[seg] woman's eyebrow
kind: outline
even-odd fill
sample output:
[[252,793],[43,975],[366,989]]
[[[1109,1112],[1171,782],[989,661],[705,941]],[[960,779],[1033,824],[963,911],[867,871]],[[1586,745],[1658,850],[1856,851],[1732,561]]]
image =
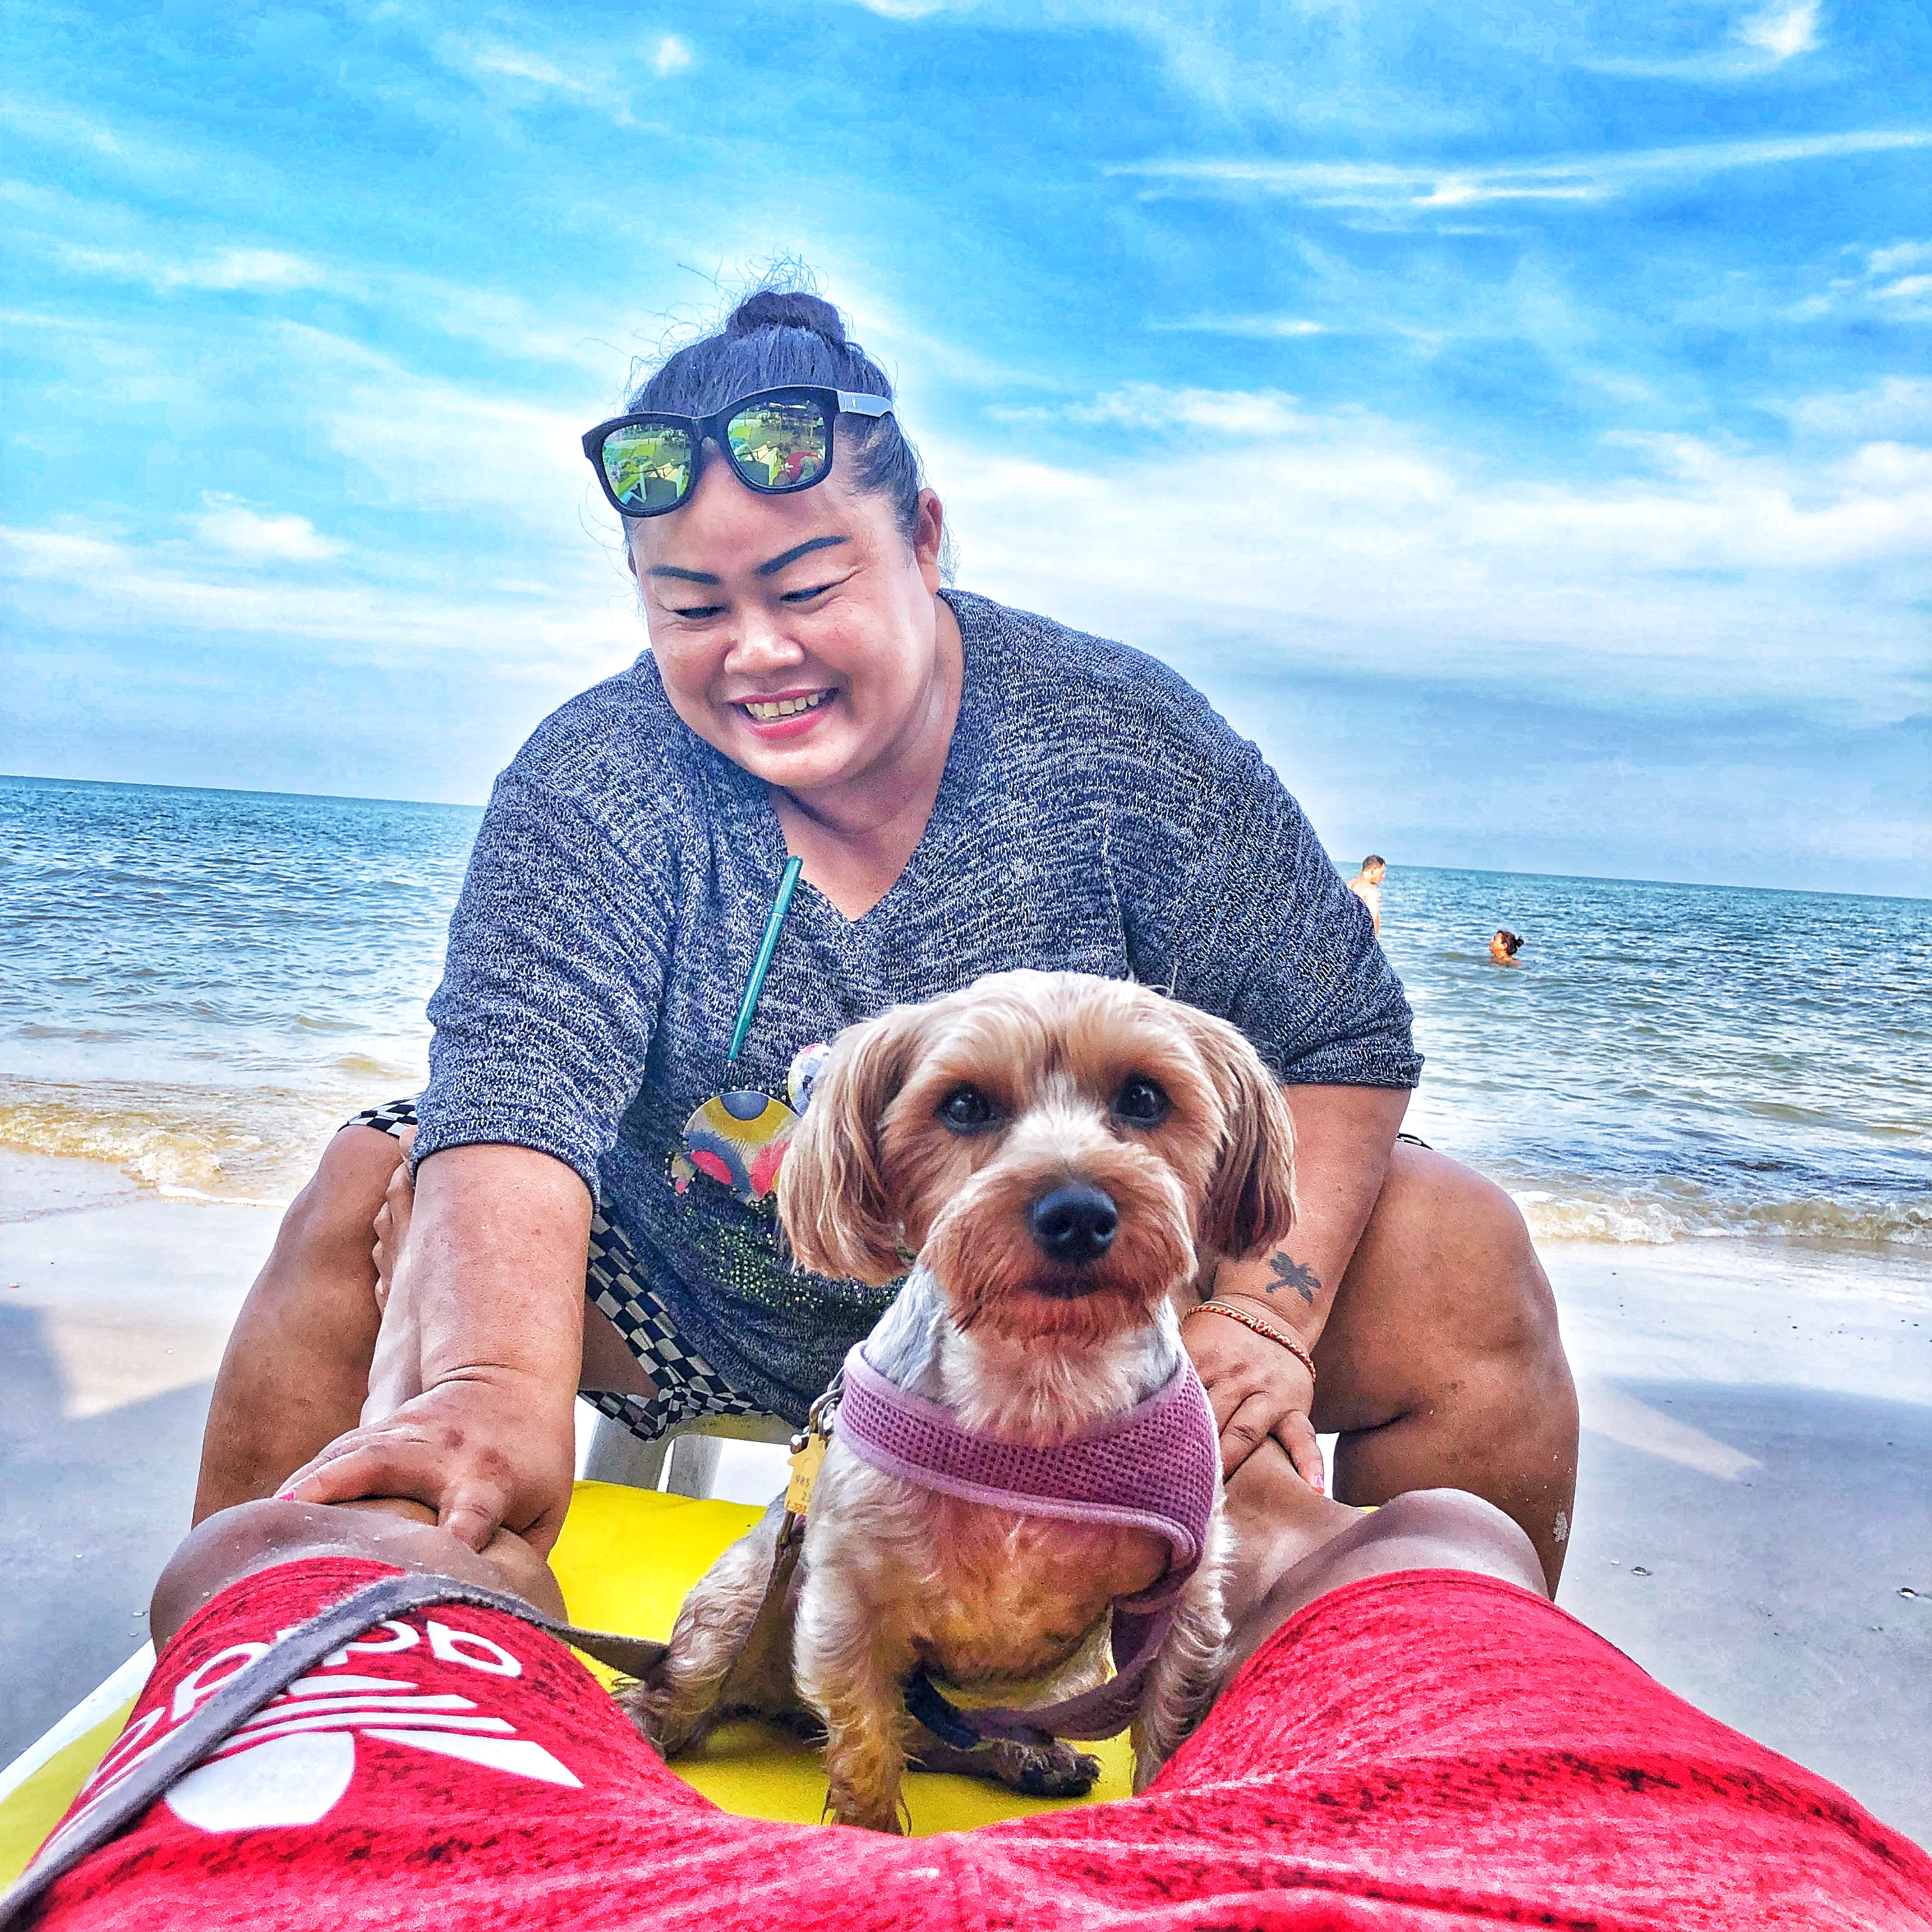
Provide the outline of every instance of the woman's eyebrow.
[[[754,568],[755,574],[764,578],[776,574],[798,559],[812,552],[847,543],[850,540],[844,536],[832,535],[808,539],[776,557]],[[701,585],[716,586],[722,581],[717,574],[667,566],[653,566],[645,572],[650,578],[666,578]]]
[[793,562],[812,552],[844,544],[849,540],[844,536],[827,535],[806,541],[774,558],[755,567],[755,574],[765,578],[777,574]]

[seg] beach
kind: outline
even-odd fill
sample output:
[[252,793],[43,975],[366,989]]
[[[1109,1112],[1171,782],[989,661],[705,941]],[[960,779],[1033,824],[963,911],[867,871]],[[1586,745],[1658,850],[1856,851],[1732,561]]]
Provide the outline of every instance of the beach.
[[[1932,1843],[1932,1305],[1924,1261],[1820,1245],[1708,1239],[1645,1246],[1553,1240],[1542,1244],[1581,1394],[1585,1426],[1575,1526],[1559,1602],[1682,1695],[1843,1785],[1885,1822]],[[148,1589],[188,1520],[201,1424],[227,1327],[278,1224],[274,1209],[162,1200],[105,1164],[13,1157],[0,1170],[12,1216],[0,1225],[0,1334],[4,1334],[6,1588],[0,1610],[0,1646],[10,1663],[0,1694],[0,1758],[10,1758],[143,1642]],[[719,1492],[762,1502],[780,1486],[781,1450],[728,1444]]]
[[[1395,864],[1384,888],[1383,945],[1408,990],[1426,1063],[1407,1126],[1510,1191],[1546,1258],[1580,1390],[1586,1434],[1562,1605],[1699,1705],[1842,1784],[1887,1822],[1932,1840],[1932,1028],[1921,993],[1932,957],[1932,904],[1919,901],[1424,868]],[[151,1584],[188,1523],[202,1419],[229,1328],[288,1201],[345,1117],[422,1085],[443,938],[478,814],[453,806],[0,778],[0,920],[13,969],[0,988],[0,1339],[4,1347],[0,1759],[15,1754],[140,1644]],[[762,1503],[779,1486],[778,1450],[734,1443],[724,1448],[718,1493]],[[1525,936],[1520,968],[1492,965],[1486,935],[1502,924]]]

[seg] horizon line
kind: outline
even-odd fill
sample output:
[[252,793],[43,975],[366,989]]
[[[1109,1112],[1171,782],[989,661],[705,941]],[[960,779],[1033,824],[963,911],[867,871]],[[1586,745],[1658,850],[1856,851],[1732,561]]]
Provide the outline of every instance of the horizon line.
[[[1388,860],[1389,871],[1480,873],[1498,877],[1594,884],[1642,884],[1706,890],[1773,892],[1801,896],[1840,897],[1932,904],[1932,894],[1847,891],[1844,890],[1746,884],[1733,881],[1659,878],[1642,875],[1548,873],[1475,865],[1433,865]],[[251,788],[184,785],[149,781],[112,780],[0,772],[0,784],[13,783],[206,793],[212,795],[308,800],[329,803],[406,805],[420,808],[481,813],[486,806],[456,802],[409,800],[379,795],[277,791]],[[1346,862],[1330,858],[1340,874]]]

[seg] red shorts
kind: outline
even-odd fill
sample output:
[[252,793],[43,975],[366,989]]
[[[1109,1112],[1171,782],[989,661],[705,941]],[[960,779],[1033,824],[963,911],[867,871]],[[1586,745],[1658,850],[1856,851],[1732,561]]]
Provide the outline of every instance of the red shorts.
[[[1148,1795],[920,1840],[748,1820],[721,1813],[664,1768],[563,1646],[506,1615],[452,1606],[377,1627],[301,1680],[51,1892],[44,1923],[65,1932],[194,1928],[700,1928],[835,1932],[914,1927],[1368,1932],[1498,1923],[1696,1932],[1696,1928],[1932,1928],[1932,1861],[1827,1783],[1692,1709],[1573,1618],[1521,1588],[1458,1571],[1416,1571],[1336,1590],[1294,1617],[1258,1651]],[[123,1736],[89,1786],[95,1792],[280,1631],[387,1570],[376,1563],[331,1559],[291,1563],[247,1578],[212,1600],[169,1645]]]

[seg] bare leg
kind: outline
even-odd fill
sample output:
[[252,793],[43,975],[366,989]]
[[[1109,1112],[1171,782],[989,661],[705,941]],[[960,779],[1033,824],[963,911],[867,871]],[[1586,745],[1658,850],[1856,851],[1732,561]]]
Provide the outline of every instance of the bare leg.
[[187,1619],[220,1591],[245,1576],[279,1564],[314,1556],[354,1556],[374,1558],[407,1570],[446,1576],[516,1594],[560,1621],[566,1616],[562,1593],[548,1565],[515,1534],[500,1530],[481,1555],[435,1525],[433,1513],[421,1505],[400,1500],[320,1506],[272,1500],[248,1504],[218,1514],[196,1527],[178,1549],[157,1583],[150,1608],[150,1625],[157,1646],[164,1646]]
[[239,1315],[217,1378],[204,1442],[194,1522],[242,1502],[272,1496],[287,1475],[359,1420],[380,1322],[372,1248],[374,1220],[402,1155],[398,1142],[378,1130],[352,1125],[334,1136],[313,1178],[286,1211],[273,1249]]
[[1262,1641],[1296,1612],[1332,1589],[1372,1576],[1418,1570],[1453,1570],[1492,1576],[1544,1594],[1540,1562],[1522,1531],[1499,1510],[1466,1492],[1438,1490],[1408,1493],[1371,1513],[1362,1513],[1338,1534],[1324,1537],[1309,1553],[1278,1574],[1238,1618],[1226,1658],[1229,1677]]
[[1494,1503],[1529,1534],[1552,1593],[1561,1572],[1575,1492],[1578,1423],[1574,1390],[1558,1335],[1554,1300],[1516,1206],[1501,1190],[1438,1154],[1399,1144],[1383,1190],[1343,1280],[1315,1355],[1319,1376],[1313,1419],[1318,1430],[1340,1432],[1334,1462],[1336,1496],[1350,1504],[1381,1504],[1406,1492],[1451,1485]]
[[[362,1420],[381,1321],[373,1250],[376,1218],[388,1198],[391,1251],[407,1238],[410,1196],[406,1185],[391,1190],[406,1150],[395,1138],[376,1130],[352,1125],[335,1135],[311,1180],[286,1213],[274,1247],[238,1318],[216,1381],[204,1442],[194,1522],[242,1503],[274,1496],[286,1477]],[[585,1308],[584,1388],[648,1397],[653,1387],[608,1320],[592,1306]]]

